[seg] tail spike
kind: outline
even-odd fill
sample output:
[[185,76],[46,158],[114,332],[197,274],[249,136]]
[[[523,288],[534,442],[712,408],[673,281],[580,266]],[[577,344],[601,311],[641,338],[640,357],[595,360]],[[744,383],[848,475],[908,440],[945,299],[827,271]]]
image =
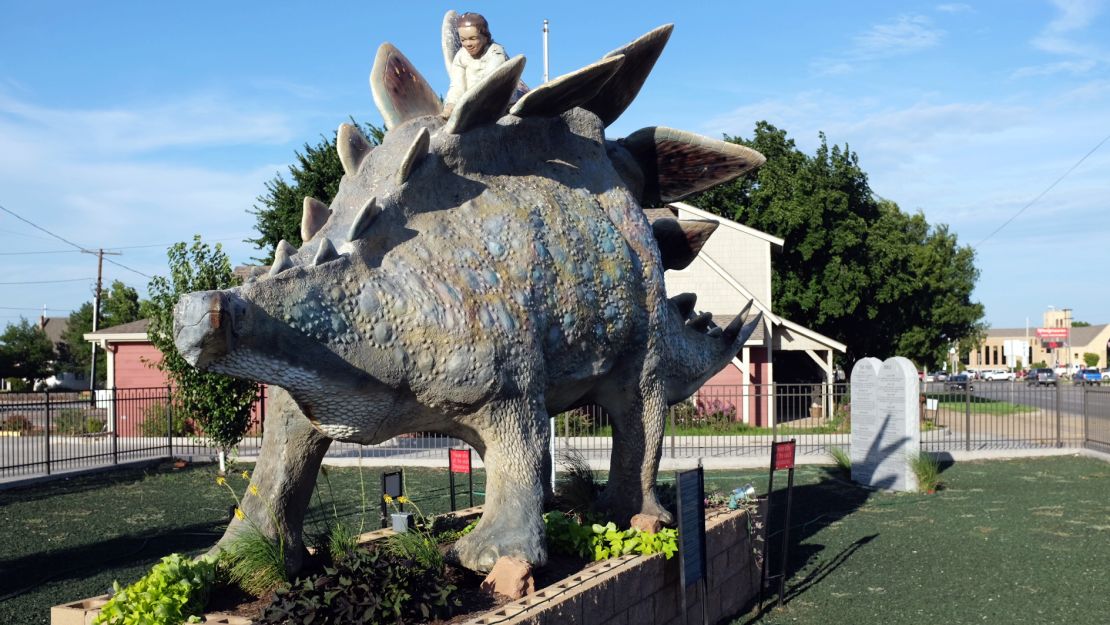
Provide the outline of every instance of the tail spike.
[[305,196],[303,203],[302,217],[300,231],[302,242],[307,242],[314,236],[327,221],[330,215],[330,210],[327,205],[313,197]]
[[371,197],[359,211],[356,216],[348,232],[347,240],[353,242],[363,237],[376,216],[382,211],[378,205],[376,197]]
[[406,182],[415,169],[427,154],[430,143],[430,134],[427,128],[421,128],[405,155],[398,174],[399,180],[402,183]]
[[268,275],[272,277],[294,266],[290,257],[297,253],[297,249],[283,239],[276,245],[274,260]]
[[313,260],[313,265],[320,265],[338,257],[338,254],[333,244],[327,237],[323,237],[320,242]]

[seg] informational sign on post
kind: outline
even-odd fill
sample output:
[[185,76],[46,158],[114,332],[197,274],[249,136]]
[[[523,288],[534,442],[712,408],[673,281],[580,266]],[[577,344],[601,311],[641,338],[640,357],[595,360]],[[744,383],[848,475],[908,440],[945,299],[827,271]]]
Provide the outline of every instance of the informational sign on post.
[[697,583],[701,599],[703,623],[707,623],[708,614],[706,610],[705,591],[707,571],[705,535],[705,508],[704,473],[702,468],[681,472],[676,474],[679,524],[680,583],[683,618],[685,622],[686,604],[686,587]]
[[470,507],[474,506],[473,474],[472,472],[471,449],[449,449],[449,472],[450,494],[450,509],[452,512],[456,510],[456,490],[455,473],[466,474],[468,477],[468,483],[469,503]]
[[[380,506],[381,510],[381,526],[384,528],[389,525],[390,514],[384,496],[388,496],[395,500],[401,497],[404,493],[404,487],[403,468],[397,471],[388,473],[383,473],[381,477],[381,488],[383,495]],[[403,503],[397,502],[398,509],[403,511]]]
[[[768,486],[767,516],[765,524],[765,533],[759,602],[761,607],[763,602],[763,593],[768,581],[778,579],[778,592],[777,605],[782,606],[785,585],[786,570],[788,559],[788,551],[792,496],[796,455],[796,440],[772,442],[770,470]],[[786,504],[782,534],[781,551],[781,565],[779,573],[768,576],[768,554],[769,538],[774,534],[772,522],[773,516],[773,488],[775,471],[788,470],[788,486],[786,492]]]

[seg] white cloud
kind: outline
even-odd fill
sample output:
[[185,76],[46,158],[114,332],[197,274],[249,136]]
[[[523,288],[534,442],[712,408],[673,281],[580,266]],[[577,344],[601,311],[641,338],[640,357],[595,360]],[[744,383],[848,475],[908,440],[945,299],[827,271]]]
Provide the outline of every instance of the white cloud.
[[935,8],[938,12],[951,13],[958,13],[973,12],[973,9],[970,5],[962,3],[946,3],[935,6]]
[[1082,36],[1100,14],[1105,3],[1100,0],[1051,0],[1059,12],[1032,41],[1034,47],[1050,54],[1074,57],[1080,62],[1095,63],[1110,62],[1110,53],[1100,45],[1084,41]]
[[1035,76],[1049,76],[1064,73],[1076,75],[1087,73],[1096,67],[1096,61],[1089,59],[1083,59],[1072,61],[1062,61],[1033,66],[1029,66],[1020,68],[1013,73],[1012,77],[1016,79]]
[[845,74],[858,69],[860,65],[891,57],[913,53],[936,46],[944,36],[944,31],[934,27],[928,17],[921,15],[902,15],[892,21],[876,24],[866,31],[855,36],[849,49],[840,55],[819,58],[812,63],[812,67],[820,74],[829,75]]

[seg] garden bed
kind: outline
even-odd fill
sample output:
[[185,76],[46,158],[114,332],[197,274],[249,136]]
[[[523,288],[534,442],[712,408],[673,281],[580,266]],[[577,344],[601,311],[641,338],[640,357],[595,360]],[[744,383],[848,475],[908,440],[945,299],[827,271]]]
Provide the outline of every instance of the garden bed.
[[[462,603],[453,609],[451,618],[427,621],[439,625],[483,625],[495,623],[538,623],[549,617],[559,622],[603,623],[611,618],[623,618],[630,622],[668,622],[680,612],[678,558],[666,559],[662,553],[648,556],[630,555],[591,563],[580,558],[552,554],[547,565],[535,571],[536,592],[517,601],[483,592],[478,588],[484,576],[456,567],[448,567],[448,581],[459,588],[454,596]],[[750,532],[749,514],[745,510],[710,509],[707,513],[706,531],[707,559],[709,566],[709,618],[714,621],[742,610],[755,595],[759,578]],[[216,587],[213,592],[205,622],[244,625],[257,619],[273,597],[255,598],[235,589]],[[94,617],[104,596],[58,606],[51,610],[52,625],[88,625]],[[362,535],[359,543],[367,544],[391,535],[393,530],[384,529]],[[687,595],[687,609],[701,611],[694,592]],[[459,517],[475,517],[482,512],[480,507],[458,512]]]

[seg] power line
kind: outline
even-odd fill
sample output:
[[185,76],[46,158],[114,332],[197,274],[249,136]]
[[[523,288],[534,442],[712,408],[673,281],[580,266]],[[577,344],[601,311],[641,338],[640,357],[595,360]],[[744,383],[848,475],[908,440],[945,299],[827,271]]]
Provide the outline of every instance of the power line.
[[[66,249],[64,250],[30,251],[18,252],[0,252],[0,255],[37,255],[61,253],[77,253],[85,250],[72,250]],[[145,249],[150,248],[167,248],[177,243],[164,243],[113,247],[108,249],[115,250]],[[241,241],[245,237],[232,237],[210,240],[214,242]]]
[[105,258],[104,260],[112,264],[137,274],[144,277],[148,279],[152,279],[150,276],[116,261],[109,259]]
[[0,285],[22,285],[47,284],[81,282],[87,282],[95,279],[90,277],[91,278],[68,279],[62,280],[40,281],[5,282],[0,282]]
[[33,307],[8,307],[0,306],[0,310],[27,310],[42,311],[42,310],[58,312],[72,312],[72,309],[57,309],[53,308]]
[[1110,139],[1110,135],[1107,135],[1096,145],[1073,165],[1032,200],[1024,206],[997,228],[976,244],[976,249],[1000,231],[1048,193],[1060,182],[1065,178]]
[[18,219],[38,230],[47,234],[52,237],[57,239],[79,250],[92,253],[86,248],[64,238],[26,219],[14,212],[1,205],[0,204],[0,209]]

